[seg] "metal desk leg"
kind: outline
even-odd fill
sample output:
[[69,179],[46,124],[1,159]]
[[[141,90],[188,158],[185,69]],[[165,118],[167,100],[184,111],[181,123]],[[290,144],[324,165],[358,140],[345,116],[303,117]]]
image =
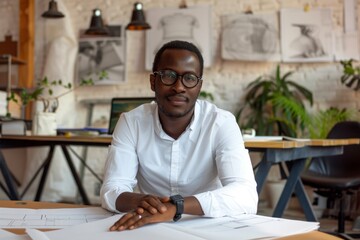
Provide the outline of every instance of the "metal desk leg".
[[[50,167],[51,162],[53,157],[55,146],[51,146],[46,160],[43,166],[43,171],[39,184],[36,195],[34,200],[36,201],[40,201],[44,186],[45,186],[46,179],[48,174],[48,171]],[[33,179],[31,179],[30,184],[32,183]],[[27,191],[27,188],[26,189]]]
[[74,164],[68,151],[65,145],[61,145],[62,150],[65,156],[65,157],[70,169],[76,183],[84,204],[89,205],[90,205],[90,202],[83,186],[75,168]]
[[271,167],[272,167],[272,163],[266,161],[265,153],[261,161],[258,166],[258,170],[256,171],[255,178],[257,185],[257,191],[259,195],[264,185],[266,179]]
[[306,159],[300,159],[292,162],[292,166],[287,180],[281,195],[273,213],[273,217],[282,217],[284,211],[290,198],[292,193],[294,192],[295,186],[297,183],[300,177],[300,175],[303,170],[305,165]]
[[6,184],[8,189],[6,190],[8,190],[7,194],[8,194],[11,200],[20,200],[19,195],[15,186],[13,180],[11,176],[10,171],[7,166],[5,159],[1,151],[0,152],[0,169],[4,178]]
[[318,222],[318,220],[314,212],[308,197],[306,193],[305,189],[302,182],[300,178],[299,178],[296,184],[295,189],[296,196],[298,197],[300,204],[302,207],[304,211],[305,216],[307,220],[307,221],[311,221]]

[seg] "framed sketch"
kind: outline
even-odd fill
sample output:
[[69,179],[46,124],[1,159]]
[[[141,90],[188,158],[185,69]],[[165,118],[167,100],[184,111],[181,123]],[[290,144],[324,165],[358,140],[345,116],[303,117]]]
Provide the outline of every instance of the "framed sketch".
[[88,36],[80,33],[79,43],[78,60],[77,65],[78,81],[92,79],[95,85],[114,84],[118,84],[126,81],[125,73],[126,53],[125,38],[121,26],[109,26],[110,34],[109,36]]
[[182,40],[191,42],[198,47],[202,54],[204,59],[204,67],[210,67],[211,63],[211,8],[207,5],[202,6],[185,8],[162,8],[150,9],[146,11],[147,20],[152,28],[146,32],[146,61],[145,65],[147,70],[151,70],[155,54],[162,45],[173,40]]
[[334,54],[333,45],[332,24],[331,9],[322,8],[324,9],[313,9],[309,11],[305,11],[301,9],[281,9],[280,15],[281,19],[281,43],[282,57],[284,62],[318,62],[333,61]]
[[277,14],[275,13],[251,14],[237,14],[227,15],[222,17],[222,31],[221,54],[223,59],[234,60],[257,61],[281,61],[279,31]]
[[109,123],[108,134],[112,134],[116,125],[117,122],[121,114],[121,113],[129,111],[145,103],[149,103],[155,100],[155,98],[153,97],[144,97],[142,98],[113,98],[111,102],[111,106]]

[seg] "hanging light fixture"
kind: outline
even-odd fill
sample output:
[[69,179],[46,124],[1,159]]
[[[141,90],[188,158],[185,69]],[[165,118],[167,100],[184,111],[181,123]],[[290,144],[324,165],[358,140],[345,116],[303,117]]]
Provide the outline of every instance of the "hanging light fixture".
[[93,14],[91,18],[90,26],[85,32],[86,35],[109,35],[109,31],[107,27],[104,25],[100,9],[97,8],[93,10]]
[[42,14],[42,17],[47,18],[63,18],[64,16],[64,14],[59,11],[58,12],[57,3],[55,0],[50,0],[49,5],[49,7],[47,11]]
[[146,22],[143,10],[142,11],[143,7],[142,3],[138,2],[137,1],[134,5],[134,8],[132,13],[131,22],[127,25],[126,29],[129,30],[146,30],[151,28],[149,24]]

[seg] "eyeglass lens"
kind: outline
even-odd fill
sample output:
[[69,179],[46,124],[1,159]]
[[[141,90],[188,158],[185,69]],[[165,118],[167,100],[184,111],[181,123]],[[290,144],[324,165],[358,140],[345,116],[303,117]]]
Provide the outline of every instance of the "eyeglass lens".
[[166,85],[170,85],[168,86],[175,84],[175,83],[179,77],[183,77],[181,78],[182,84],[186,87],[191,88],[196,86],[198,84],[199,78],[194,74],[190,73],[186,73],[182,75],[179,74],[174,71],[170,70],[163,70],[158,72],[161,78],[161,81]]

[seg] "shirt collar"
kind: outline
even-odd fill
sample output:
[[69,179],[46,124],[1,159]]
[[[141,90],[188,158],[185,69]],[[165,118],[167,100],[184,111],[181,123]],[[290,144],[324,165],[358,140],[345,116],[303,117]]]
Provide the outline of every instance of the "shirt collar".
[[[198,127],[197,125],[198,125],[200,114],[200,107],[199,100],[197,100],[195,104],[194,114],[189,125],[186,129],[185,131],[190,131],[190,139],[192,139],[195,131]],[[158,105],[156,105],[155,112],[154,111],[155,123],[155,132],[162,138],[171,138],[172,140],[174,140],[170,137],[163,131],[161,123],[159,117],[159,112]]]

